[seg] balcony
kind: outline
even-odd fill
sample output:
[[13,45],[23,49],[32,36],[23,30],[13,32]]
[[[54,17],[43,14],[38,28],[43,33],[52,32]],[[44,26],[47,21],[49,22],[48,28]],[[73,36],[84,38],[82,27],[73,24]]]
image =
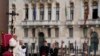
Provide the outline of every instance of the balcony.
[[33,20],[28,20],[26,21],[22,21],[21,24],[23,26],[35,26],[48,25],[60,25],[60,22],[55,20],[51,21],[45,20],[41,21],[39,20],[31,21]]
[[[89,19],[86,21],[86,25],[100,25],[100,19]],[[79,20],[78,23],[78,25],[84,25],[84,18],[83,20]]]
[[52,0],[26,0],[34,3],[40,3],[38,2],[43,3],[50,3],[54,1]]

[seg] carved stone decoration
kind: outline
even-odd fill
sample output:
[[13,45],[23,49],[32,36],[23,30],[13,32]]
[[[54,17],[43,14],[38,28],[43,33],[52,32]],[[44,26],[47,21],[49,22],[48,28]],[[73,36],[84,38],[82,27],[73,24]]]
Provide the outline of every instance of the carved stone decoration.
[[97,0],[93,0],[92,3],[93,6],[97,6],[98,5],[98,1]]

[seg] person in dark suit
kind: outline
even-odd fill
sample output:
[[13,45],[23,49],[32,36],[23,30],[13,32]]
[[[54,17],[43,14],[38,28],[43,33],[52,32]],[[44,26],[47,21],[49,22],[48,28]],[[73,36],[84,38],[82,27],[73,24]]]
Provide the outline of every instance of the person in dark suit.
[[57,47],[55,42],[52,46],[52,48],[50,48],[50,52],[51,56],[58,56],[58,47]]
[[95,28],[91,28],[91,35],[90,33],[91,39],[91,50],[94,51],[94,56],[96,56],[96,51],[98,50],[98,46],[99,42],[98,33],[93,29]]
[[44,41],[44,45],[40,47],[40,56],[48,56],[49,51],[49,47],[48,46],[47,41]]

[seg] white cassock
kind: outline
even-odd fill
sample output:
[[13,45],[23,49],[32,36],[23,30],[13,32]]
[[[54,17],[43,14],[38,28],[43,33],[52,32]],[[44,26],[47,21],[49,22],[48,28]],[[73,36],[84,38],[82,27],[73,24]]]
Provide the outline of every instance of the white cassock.
[[9,45],[15,47],[17,45],[17,41],[13,38],[12,37],[9,41]]
[[17,41],[13,38],[12,37],[9,41],[9,45],[14,47],[13,52],[13,56],[25,56],[26,48],[22,49],[21,46],[20,44],[19,46],[19,41]]
[[17,49],[18,51],[19,41],[17,41],[13,38],[12,37],[9,41],[9,45],[14,47],[13,50],[13,56],[18,56],[18,52]]
[[18,52],[18,56],[26,56],[26,53],[25,55],[26,51],[26,48],[23,49],[21,46],[20,44],[17,50]]

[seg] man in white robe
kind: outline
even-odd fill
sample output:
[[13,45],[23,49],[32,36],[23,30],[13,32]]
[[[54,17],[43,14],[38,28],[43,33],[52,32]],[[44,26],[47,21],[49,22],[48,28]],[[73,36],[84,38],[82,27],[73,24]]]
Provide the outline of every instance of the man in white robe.
[[17,50],[19,45],[19,41],[17,40],[17,36],[15,35],[13,35],[11,39],[9,41],[9,45],[12,49],[13,47],[13,56],[17,56],[17,52],[19,52]]
[[17,45],[17,36],[15,35],[13,35],[11,39],[10,38],[9,43],[10,47],[14,47],[13,48]]

